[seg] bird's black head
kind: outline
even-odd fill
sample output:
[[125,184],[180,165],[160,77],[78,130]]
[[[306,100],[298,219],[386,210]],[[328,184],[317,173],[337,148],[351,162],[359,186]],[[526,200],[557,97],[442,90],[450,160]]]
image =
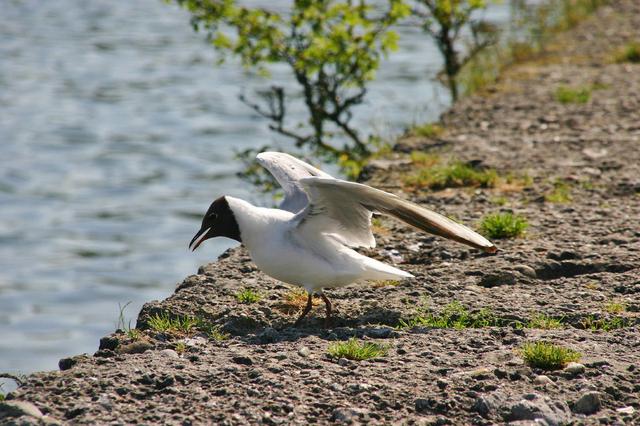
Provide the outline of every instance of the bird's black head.
[[210,238],[217,237],[226,237],[241,242],[240,232],[238,224],[226,198],[223,196],[214,201],[211,205],[203,218],[201,228],[192,239],[189,246],[193,252],[203,241]]

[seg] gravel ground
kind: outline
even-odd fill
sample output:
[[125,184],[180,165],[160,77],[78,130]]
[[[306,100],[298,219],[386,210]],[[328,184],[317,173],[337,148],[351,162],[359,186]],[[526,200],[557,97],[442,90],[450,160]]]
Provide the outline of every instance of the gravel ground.
[[[61,371],[31,374],[0,406],[0,424],[79,424],[307,424],[311,423],[424,424],[639,424],[640,419],[640,165],[640,64],[612,64],[612,51],[640,34],[640,3],[628,0],[600,9],[595,16],[561,37],[549,54],[539,60],[510,68],[489,92],[463,100],[442,118],[445,132],[436,138],[405,137],[399,141],[393,159],[376,161],[367,171],[368,183],[412,199],[475,227],[484,214],[507,210],[526,217],[531,225],[524,239],[495,240],[501,251],[491,256],[419,233],[385,217],[376,228],[378,247],[367,254],[398,265],[416,277],[399,283],[351,286],[327,292],[337,309],[332,327],[323,327],[324,307],[320,302],[300,328],[292,327],[297,307],[290,300],[291,288],[260,273],[242,249],[232,250],[180,283],[171,298],[146,304],[139,316],[135,339],[120,331],[102,339],[97,353],[60,360]],[[496,169],[501,175],[528,176],[528,183],[500,184],[495,188],[460,188],[438,191],[408,190],[402,181],[417,168],[405,153],[415,150],[430,152]],[[437,313],[456,300],[472,313],[488,308],[499,321],[484,328],[397,327],[428,309]],[[582,360],[563,369],[547,371],[525,365],[520,349],[525,342],[542,340],[580,351]],[[388,355],[363,361],[331,358],[326,351],[330,343],[354,337],[387,346]],[[160,314],[197,317],[203,322],[184,332],[152,330],[152,318]],[[558,103],[553,94],[561,86],[593,87],[591,99],[584,104]],[[563,329],[518,327],[540,314],[562,319]],[[240,304],[235,294],[249,287],[262,296],[256,303]],[[547,201],[559,181],[572,198],[561,203]]]

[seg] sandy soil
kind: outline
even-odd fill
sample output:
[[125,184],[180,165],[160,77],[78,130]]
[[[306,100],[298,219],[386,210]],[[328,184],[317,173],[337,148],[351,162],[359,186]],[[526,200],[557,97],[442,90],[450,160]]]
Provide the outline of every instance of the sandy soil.
[[[327,292],[337,308],[333,327],[323,328],[324,307],[320,303],[300,327],[291,327],[297,311],[285,301],[292,289],[260,273],[241,248],[226,253],[220,261],[203,266],[197,275],[187,277],[167,300],[147,303],[138,317],[139,337],[133,340],[121,331],[103,338],[97,353],[61,360],[61,371],[33,374],[0,405],[0,423],[149,424],[323,424],[328,423],[405,424],[577,424],[640,424],[640,69],[640,65],[611,63],[611,51],[640,34],[640,3],[628,0],[600,9],[596,15],[566,35],[545,58],[511,68],[490,92],[463,100],[442,118],[446,131],[435,139],[412,137],[400,139],[392,160],[377,161],[367,171],[368,183],[409,198],[475,227],[484,214],[508,210],[526,217],[531,225],[525,238],[498,240],[499,254],[488,255],[420,233],[384,217],[377,229],[378,248],[366,254],[397,264],[416,277],[396,284],[356,285]],[[401,182],[416,169],[406,153],[417,149],[497,169],[501,175],[529,176],[530,182],[485,189],[408,190]],[[501,321],[498,326],[459,329],[397,326],[427,307],[436,313],[455,300],[473,312],[486,307]],[[538,340],[560,344],[583,353],[580,365],[552,372],[526,366],[519,352],[523,343]],[[174,316],[197,316],[230,336],[221,342],[200,332],[160,333],[149,328],[149,319],[162,311]],[[387,356],[359,362],[328,357],[327,346],[353,336],[389,346]],[[560,85],[595,87],[586,104],[561,104],[553,95]],[[540,314],[562,319],[566,327],[552,330],[517,327]],[[572,200],[560,204],[545,200],[559,180],[565,183]],[[234,295],[246,287],[258,291],[263,298],[254,304],[240,304]],[[593,330],[586,325],[618,321],[624,326],[613,330]],[[611,313],[612,301],[625,308]]]

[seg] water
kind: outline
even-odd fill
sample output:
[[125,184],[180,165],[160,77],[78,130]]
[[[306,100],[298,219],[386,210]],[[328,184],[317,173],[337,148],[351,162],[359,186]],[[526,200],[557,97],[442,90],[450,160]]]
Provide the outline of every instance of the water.
[[[241,166],[233,159],[233,151],[271,143],[288,144],[268,131],[265,123],[237,99],[238,94],[271,84],[267,81],[238,71],[237,63],[214,67],[215,53],[189,25],[187,13],[161,1],[3,0],[0,6],[0,233],[0,370],[23,373],[56,368],[59,357],[96,350],[98,338],[115,329],[119,305],[131,301],[126,314],[133,318],[145,301],[167,297],[177,282],[232,245],[228,240],[211,241],[194,254],[186,247],[210,201],[223,193],[259,201],[260,197],[234,176]],[[448,93],[432,79],[441,64],[434,46],[421,33],[403,27],[400,51],[391,55],[370,90],[366,104],[355,110],[358,126],[386,136],[396,134],[412,123],[433,120],[449,103]],[[275,68],[274,76],[287,87],[295,89],[285,69]],[[492,20],[505,21],[506,7],[497,5],[489,14]]]

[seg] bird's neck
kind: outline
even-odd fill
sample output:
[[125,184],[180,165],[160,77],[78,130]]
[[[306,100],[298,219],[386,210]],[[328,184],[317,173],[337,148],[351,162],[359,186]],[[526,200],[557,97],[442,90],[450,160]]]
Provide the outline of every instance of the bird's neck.
[[243,200],[227,196],[226,198],[238,224],[243,244],[251,251],[252,247],[264,244],[267,237],[287,221],[293,217],[292,213],[277,209],[264,208],[255,206],[248,202]]

